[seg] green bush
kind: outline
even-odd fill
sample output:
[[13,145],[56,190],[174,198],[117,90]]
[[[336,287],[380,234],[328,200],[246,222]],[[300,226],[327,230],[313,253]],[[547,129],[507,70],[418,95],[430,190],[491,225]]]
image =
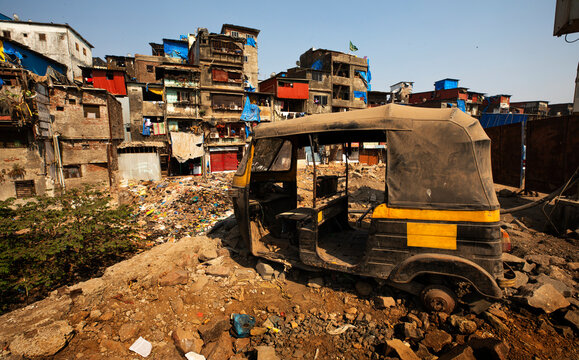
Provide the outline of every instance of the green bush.
[[96,276],[107,266],[126,258],[139,249],[136,233],[136,224],[132,208],[126,206],[110,207],[108,196],[94,189],[72,190],[59,197],[39,197],[22,205],[14,205],[14,199],[0,201],[0,314],[39,299],[58,287]]

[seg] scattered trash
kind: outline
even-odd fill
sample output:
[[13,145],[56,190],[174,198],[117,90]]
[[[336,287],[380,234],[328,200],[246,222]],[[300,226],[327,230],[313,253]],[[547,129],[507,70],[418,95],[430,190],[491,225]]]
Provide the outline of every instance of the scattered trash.
[[352,329],[357,327],[351,324],[346,324],[344,325],[339,327],[335,329],[330,330],[326,329],[326,332],[331,335],[338,335],[342,334],[348,330],[348,329]]
[[235,337],[242,338],[249,337],[251,330],[254,326],[256,321],[255,317],[245,314],[239,314],[236,313],[232,314],[233,326],[232,330]]
[[130,350],[144,357],[146,357],[151,354],[152,348],[152,344],[140,336],[131,346],[129,349]]
[[194,352],[189,352],[185,354],[186,359],[189,360],[206,360],[205,356],[202,355]]

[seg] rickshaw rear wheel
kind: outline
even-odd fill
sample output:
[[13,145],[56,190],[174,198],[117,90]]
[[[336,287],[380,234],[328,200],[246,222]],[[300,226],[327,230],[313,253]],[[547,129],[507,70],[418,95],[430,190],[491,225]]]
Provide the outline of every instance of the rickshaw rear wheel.
[[450,314],[454,309],[456,305],[456,297],[454,293],[451,289],[441,285],[431,285],[425,287],[420,294],[420,298],[424,306],[430,311],[443,312]]

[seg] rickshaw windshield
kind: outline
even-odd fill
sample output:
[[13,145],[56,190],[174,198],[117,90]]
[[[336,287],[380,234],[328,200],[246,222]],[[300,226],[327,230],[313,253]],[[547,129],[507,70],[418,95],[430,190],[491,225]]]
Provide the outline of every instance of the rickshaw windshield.
[[255,145],[254,156],[251,168],[252,172],[283,171],[289,170],[291,165],[291,160],[292,146],[290,141],[277,138],[270,139],[266,139],[258,140]]

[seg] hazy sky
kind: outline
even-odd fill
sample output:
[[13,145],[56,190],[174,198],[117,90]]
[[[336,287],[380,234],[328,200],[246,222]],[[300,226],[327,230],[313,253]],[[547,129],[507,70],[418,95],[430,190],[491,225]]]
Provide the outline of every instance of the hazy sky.
[[[349,40],[358,47],[357,56],[368,56],[371,62],[373,90],[389,90],[389,86],[399,81],[415,81],[415,92],[432,90],[434,81],[448,77],[461,79],[459,85],[491,95],[500,93],[513,94],[512,101],[547,100],[552,103],[572,102],[579,57],[579,41],[571,44],[552,36],[556,0],[464,1],[319,1],[239,1],[111,0],[90,1],[84,0],[61,1],[55,0],[0,0],[0,12],[10,16],[16,12],[22,19],[43,22],[68,23],[94,45],[93,56],[139,54],[152,54],[148,42],[160,42],[162,38],[178,38],[179,34],[194,33],[198,27],[208,28],[210,32],[219,32],[224,22],[261,29],[257,40],[259,49],[259,80],[265,79],[273,72],[280,72],[294,65],[300,54],[313,47],[347,52]],[[569,41],[579,37],[577,33],[568,36]]]

